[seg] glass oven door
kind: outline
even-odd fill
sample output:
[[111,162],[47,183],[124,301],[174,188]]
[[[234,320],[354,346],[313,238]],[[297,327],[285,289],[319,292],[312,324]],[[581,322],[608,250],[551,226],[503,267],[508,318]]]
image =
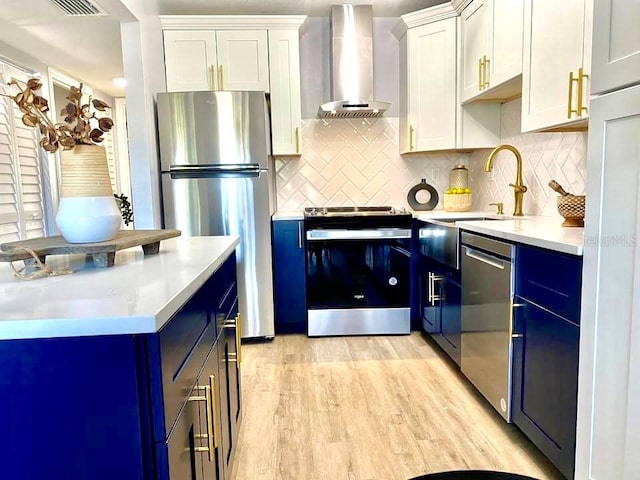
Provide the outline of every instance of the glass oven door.
[[[307,230],[307,302],[309,313],[309,335],[320,334],[336,335],[341,334],[402,333],[409,326],[410,281],[410,229],[387,229],[361,230]],[[401,318],[402,328],[393,322]]]

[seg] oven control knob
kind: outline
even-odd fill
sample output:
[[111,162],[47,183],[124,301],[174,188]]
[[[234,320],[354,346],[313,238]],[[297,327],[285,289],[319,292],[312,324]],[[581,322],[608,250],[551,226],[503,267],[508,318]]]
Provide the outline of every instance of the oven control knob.
[[396,286],[398,282],[397,278],[395,277],[390,277],[388,280],[389,285],[392,286]]
[[317,211],[314,207],[310,212],[311,215],[317,215]]

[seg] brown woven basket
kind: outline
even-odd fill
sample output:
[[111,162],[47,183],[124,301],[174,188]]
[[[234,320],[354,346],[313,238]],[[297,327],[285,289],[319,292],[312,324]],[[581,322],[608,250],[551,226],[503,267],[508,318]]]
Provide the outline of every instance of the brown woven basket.
[[445,211],[454,212],[463,212],[471,210],[472,202],[472,194],[446,194],[446,192],[443,196],[443,207]]
[[584,227],[585,205],[585,196],[569,195],[557,197],[557,204],[558,212],[566,219],[561,226],[572,227]]

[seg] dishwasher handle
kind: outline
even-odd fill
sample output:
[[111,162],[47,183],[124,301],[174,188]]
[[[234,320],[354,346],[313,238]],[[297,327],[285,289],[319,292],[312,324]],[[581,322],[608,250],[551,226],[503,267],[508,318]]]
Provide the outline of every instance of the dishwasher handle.
[[482,262],[496,268],[503,270],[505,269],[505,263],[510,263],[501,259],[471,248],[467,246],[462,246],[465,250],[465,255],[469,257]]

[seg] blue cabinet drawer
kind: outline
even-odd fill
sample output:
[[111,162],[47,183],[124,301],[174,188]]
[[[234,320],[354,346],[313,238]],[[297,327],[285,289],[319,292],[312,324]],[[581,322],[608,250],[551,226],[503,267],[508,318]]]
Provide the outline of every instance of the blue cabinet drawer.
[[518,295],[574,322],[579,325],[582,275],[582,258],[546,250],[542,250],[530,247],[518,246],[516,264],[517,264],[516,291]]
[[174,315],[158,334],[150,335],[147,340],[147,352],[149,360],[149,371],[152,393],[152,405],[154,428],[154,437],[156,441],[164,441],[168,436],[181,408],[194,384],[198,374],[229,313],[237,303],[237,290],[235,278],[235,255],[231,255],[227,260],[205,283]]

